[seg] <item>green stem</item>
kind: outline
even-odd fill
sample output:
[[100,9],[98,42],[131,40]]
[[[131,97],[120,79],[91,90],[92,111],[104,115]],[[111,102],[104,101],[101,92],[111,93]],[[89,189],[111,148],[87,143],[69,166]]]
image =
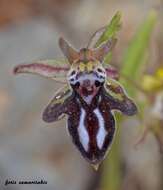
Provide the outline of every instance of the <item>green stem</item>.
[[[104,162],[103,169],[101,185],[101,189],[104,190],[119,190],[121,185],[122,173],[121,169],[120,148],[120,132],[121,128],[119,127],[117,127],[117,129],[116,136],[109,154]],[[117,123],[119,123],[118,121]]]

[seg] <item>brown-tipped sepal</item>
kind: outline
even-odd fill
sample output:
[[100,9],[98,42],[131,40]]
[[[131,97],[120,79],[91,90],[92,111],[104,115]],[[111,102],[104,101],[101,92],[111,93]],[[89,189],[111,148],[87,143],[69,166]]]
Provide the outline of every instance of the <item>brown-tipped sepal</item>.
[[62,51],[64,55],[68,60],[71,65],[74,61],[79,59],[79,53],[65,40],[61,37],[59,39],[59,46]]

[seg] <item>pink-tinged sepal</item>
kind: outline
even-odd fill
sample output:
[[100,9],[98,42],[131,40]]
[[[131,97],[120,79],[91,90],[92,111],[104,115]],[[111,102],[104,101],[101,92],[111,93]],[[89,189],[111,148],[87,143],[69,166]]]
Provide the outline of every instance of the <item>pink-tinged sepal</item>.
[[65,86],[65,87],[58,91],[45,109],[43,113],[43,115],[42,117],[45,122],[53,122],[59,120],[60,120],[60,117],[61,119],[66,112],[67,114],[67,108],[73,96],[73,93],[71,89],[67,86]]
[[137,107],[133,100],[129,98],[123,87],[120,84],[120,83],[112,79],[108,79],[105,84],[104,86],[103,93],[108,104],[111,110],[117,110],[122,112],[123,114],[131,116],[136,114],[137,112]]
[[65,60],[61,61],[53,60],[42,60],[38,61],[34,61],[33,63],[25,64],[21,64],[16,66],[13,71],[15,75],[16,74],[25,73],[29,73],[38,75],[49,78],[59,81],[61,79],[66,79],[67,71],[69,70],[69,66],[68,66],[66,61]]

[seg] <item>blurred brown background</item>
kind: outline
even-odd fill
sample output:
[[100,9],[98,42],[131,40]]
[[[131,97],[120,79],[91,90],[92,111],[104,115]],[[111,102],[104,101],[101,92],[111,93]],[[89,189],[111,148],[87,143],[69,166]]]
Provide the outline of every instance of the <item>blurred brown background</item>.
[[[122,55],[129,41],[145,17],[152,8],[158,8],[160,19],[151,39],[150,48],[151,55],[149,72],[153,71],[157,65],[161,63],[163,56],[162,52],[163,46],[163,40],[162,36],[163,32],[162,18],[162,0],[127,0],[123,1],[117,0],[0,0],[0,107],[0,189],[17,190],[77,190],[96,190],[100,189],[100,183],[102,167],[96,172],[82,159],[79,153],[72,144],[66,130],[66,120],[51,124],[44,123],[41,119],[41,114],[43,109],[60,85],[52,81],[31,75],[14,77],[12,73],[12,68],[19,63],[26,62],[38,59],[55,58],[63,57],[59,49],[57,40],[60,35],[66,38],[77,48],[84,46],[93,32],[107,23],[118,9],[123,13],[123,27],[119,34],[119,40],[114,52],[112,63],[119,66]],[[125,132],[122,136],[122,157],[125,163],[122,189],[129,190],[163,190],[163,159],[159,152],[155,139],[151,136],[141,145],[137,151],[133,149],[133,144],[138,132],[138,124],[134,117],[132,120],[126,120],[122,126]],[[6,179],[17,180],[37,180],[41,179],[49,181],[47,185],[9,185],[4,188],[4,183]]]

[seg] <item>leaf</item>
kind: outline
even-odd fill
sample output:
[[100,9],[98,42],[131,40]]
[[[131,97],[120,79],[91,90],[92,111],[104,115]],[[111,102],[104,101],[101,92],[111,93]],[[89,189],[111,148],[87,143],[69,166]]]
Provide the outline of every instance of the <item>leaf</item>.
[[105,26],[101,28],[96,31],[91,37],[87,45],[87,48],[91,49],[96,48],[96,44],[99,39],[105,31],[106,30],[106,26]]
[[121,12],[118,11],[113,17],[112,19],[107,26],[106,26],[104,31],[99,38],[96,43],[95,46],[96,47],[100,46],[101,44],[111,38],[116,38],[117,32],[120,30],[121,26]]
[[[96,31],[92,36],[88,44],[88,48],[96,48],[98,47],[103,43],[107,41],[112,38],[116,38],[116,35],[119,30],[120,30],[121,24],[121,13],[118,11],[114,16],[110,22],[105,26]],[[110,53],[109,54],[110,56]]]
[[57,80],[61,79],[66,78],[67,72],[69,70],[69,66],[67,64],[65,60],[61,61],[53,60],[41,60],[39,61],[35,61],[29,64],[21,64],[16,66],[13,71],[15,73],[13,74],[25,73],[29,73],[38,75],[42,76],[56,80]]
[[143,61],[145,56],[146,51],[149,44],[150,39],[151,35],[152,32],[156,23],[157,17],[157,15],[155,11],[152,11],[144,22],[140,27],[138,31],[135,35],[130,44],[125,54],[122,62],[123,64],[121,73],[126,76],[130,78],[132,78],[132,80],[136,80],[138,77],[141,71],[141,69],[143,65],[145,62]]

